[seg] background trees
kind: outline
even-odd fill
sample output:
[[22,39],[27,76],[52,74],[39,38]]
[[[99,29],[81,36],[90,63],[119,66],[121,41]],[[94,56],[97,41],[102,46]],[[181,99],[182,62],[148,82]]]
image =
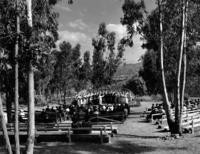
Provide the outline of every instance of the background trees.
[[140,77],[136,75],[134,76],[123,85],[123,87],[132,91],[135,95],[142,96],[146,94],[146,86],[144,80]]
[[[172,5],[170,2],[166,1],[166,4],[164,1],[164,6],[163,15],[164,19],[163,26],[164,27],[163,32],[165,45],[164,48],[164,65],[166,72],[166,76],[167,88],[169,92],[173,93],[175,88],[173,84],[176,80],[175,76],[176,72],[177,61],[179,48],[177,44],[179,43],[180,29],[181,29],[180,24],[180,10],[171,6],[180,6],[179,1],[174,1]],[[154,74],[158,76],[160,72],[159,65],[159,54],[158,50],[159,44],[159,23],[158,8],[152,12],[148,15],[147,19],[141,28],[142,34],[143,32],[143,37],[147,42],[142,46],[147,49],[147,53],[144,55],[143,62],[143,69],[151,69],[152,73],[155,67],[158,71]],[[187,51],[188,55],[187,57],[187,61],[188,66],[187,71],[186,93],[194,96],[197,91],[193,91],[191,85],[196,85],[198,84],[191,84],[197,81],[197,75],[196,78],[191,77],[197,68],[198,70],[198,64],[193,64],[199,61],[197,54],[199,49],[196,45],[198,41],[198,35],[199,27],[196,27],[195,24],[199,19],[197,19],[195,14],[199,11],[195,5],[194,7],[194,3],[190,3],[189,7],[190,9],[188,17],[187,34]],[[161,78],[158,78],[159,82],[154,82],[154,79],[149,78],[145,78],[145,76],[149,76],[152,74],[147,71],[143,71],[142,70],[143,74],[141,74],[146,82],[150,82],[152,85],[150,86],[147,84],[148,91],[151,92],[151,87],[157,87],[158,91],[156,92],[162,93],[159,89],[160,85],[156,83],[161,83]],[[151,64],[147,65],[149,59],[156,57],[156,61],[154,64],[153,69]],[[150,58],[149,55],[154,53]],[[195,21],[192,19],[195,18]]]
[[122,47],[121,42],[118,43],[118,49],[117,54],[115,50],[116,46],[116,42],[115,33],[113,32],[109,32],[107,31],[105,23],[101,23],[99,26],[98,33],[97,37],[92,39],[92,44],[94,48],[92,66],[92,78],[91,80],[95,88],[98,88],[105,85],[110,85],[112,82],[112,78],[118,67],[120,65],[123,54],[123,48],[119,48]]
[[[143,46],[147,51],[143,58],[143,68],[140,72],[140,74],[146,82],[149,93],[165,93],[164,102],[168,102],[168,97],[166,92],[173,93],[175,100],[174,98],[173,102],[176,108],[175,124],[173,127],[175,132],[181,132],[180,126],[181,124],[181,111],[184,99],[184,94],[186,67],[186,53],[190,53],[190,57],[187,62],[187,64],[191,64],[191,60],[194,53],[190,52],[199,49],[195,47],[197,41],[198,43],[199,27],[193,26],[198,19],[194,20],[191,20],[196,17],[195,13],[199,12],[198,7],[197,1],[192,1],[188,4],[186,0],[180,1],[176,1],[158,0],[158,7],[150,14],[145,18],[140,14],[136,16],[135,12],[140,12],[144,9],[143,5],[143,1],[136,3],[136,2],[127,0],[122,7],[124,14],[122,20],[122,24],[125,24],[127,26],[130,38],[133,36],[134,32],[132,29],[134,28],[134,23],[139,22],[137,29],[146,41]],[[169,107],[165,110],[169,112]],[[186,86],[190,81],[187,80]],[[187,73],[187,76],[192,75]],[[187,68],[187,72],[190,70]],[[168,114],[167,113],[168,120],[169,118]],[[166,81],[166,85],[164,84]]]

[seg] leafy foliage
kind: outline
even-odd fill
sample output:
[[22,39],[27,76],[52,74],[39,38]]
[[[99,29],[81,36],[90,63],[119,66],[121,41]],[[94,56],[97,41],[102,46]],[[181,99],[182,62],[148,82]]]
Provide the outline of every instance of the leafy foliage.
[[129,89],[136,95],[142,96],[143,95],[146,93],[146,88],[144,80],[140,77],[136,76],[133,77],[129,80],[127,82],[123,87]]
[[[169,92],[173,92],[175,88],[176,76],[177,68],[177,64],[179,49],[180,37],[181,27],[180,28],[181,22],[181,16],[180,9],[176,9],[180,6],[180,1],[174,1],[173,2],[165,0],[163,4],[163,17],[164,15],[163,23],[163,27],[164,27],[163,31],[164,39],[164,67],[166,75],[167,88]],[[140,27],[140,31],[143,37],[146,41],[142,46],[147,49],[147,53],[143,57],[143,70],[140,71],[140,74],[146,82],[149,93],[162,93],[161,87],[162,87],[161,83],[159,62],[160,63],[159,55],[159,51],[158,49],[160,45],[159,38],[159,13],[157,7],[151,14],[150,13],[144,23],[141,23]],[[196,84],[190,76],[196,74],[198,69],[198,60],[199,62],[198,56],[195,56],[199,49],[195,47],[197,42],[199,41],[199,34],[200,30],[197,24],[200,18],[196,16],[199,12],[198,5],[194,4],[195,3],[190,2],[189,8],[187,30],[187,48],[188,58],[187,77],[188,79],[186,83],[186,92],[193,96],[192,90],[188,87],[191,87],[191,83]]]
[[146,52],[142,59],[143,63],[143,67],[144,68],[140,69],[139,74],[144,80],[148,89],[148,93],[151,94],[155,94],[161,91],[162,86],[160,77],[161,77],[159,69],[161,68],[156,64],[156,60],[158,59],[156,52],[155,53],[152,49],[151,51]]
[[[19,90],[22,95],[19,97],[26,97],[27,89],[26,82],[27,84],[27,77],[26,73],[28,69],[27,66],[29,60],[31,60],[34,66],[37,73],[36,78],[36,85],[39,85],[39,82],[47,85],[48,80],[45,76],[52,71],[43,67],[52,67],[47,65],[51,63],[45,63],[50,60],[52,47],[55,47],[55,42],[58,38],[57,27],[58,25],[57,20],[58,14],[53,11],[53,6],[45,0],[33,0],[33,29],[31,30],[29,29],[26,18],[26,6],[25,1],[20,1],[17,9],[14,1],[2,0],[0,7],[0,28],[1,26],[0,35],[0,44],[1,50],[5,57],[8,57],[4,60],[5,68],[1,69],[2,73],[0,75],[3,81],[1,82],[4,88],[0,90],[6,93],[10,93],[9,96],[10,98],[14,92],[13,90],[14,86],[14,63],[15,65],[14,53],[15,43],[16,37],[19,37],[19,56],[18,60],[20,73],[19,74],[20,90]],[[20,18],[20,36],[16,35],[16,15],[19,14]],[[47,80],[46,82],[42,82],[42,80]],[[42,62],[44,64],[46,65],[41,65]],[[42,72],[45,70],[47,72]]]
[[143,0],[139,1],[140,2],[136,2],[133,0],[125,0],[122,6],[122,10],[124,15],[121,19],[121,21],[122,25],[126,25],[127,29],[128,35],[121,40],[121,43],[125,45],[131,46],[132,47],[134,43],[132,39],[133,35],[137,32],[138,28],[136,25],[138,24],[136,23],[142,23],[143,21],[143,16],[146,11],[145,10],[145,5]]
[[117,69],[117,68],[121,62],[121,58],[123,57],[123,48],[122,44],[119,44],[122,42],[119,42],[118,47],[118,51],[117,56],[115,52],[116,37],[114,32],[108,32],[106,28],[106,24],[105,23],[101,23],[99,26],[98,33],[97,37],[92,39],[92,44],[94,48],[93,57],[93,65],[92,78],[92,82],[95,88],[98,88],[104,85],[108,85],[112,83],[112,78]]

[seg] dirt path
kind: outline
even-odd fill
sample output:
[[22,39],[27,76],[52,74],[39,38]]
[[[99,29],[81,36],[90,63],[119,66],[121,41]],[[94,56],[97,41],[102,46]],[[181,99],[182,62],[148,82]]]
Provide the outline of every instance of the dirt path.
[[160,133],[156,126],[149,123],[144,122],[139,113],[143,112],[145,108],[151,106],[152,102],[143,102],[141,107],[133,108],[132,110],[133,114],[130,115],[123,125],[118,125],[118,134],[111,138],[111,143],[102,145],[98,144],[90,143],[71,143],[73,144],[65,143],[44,143],[36,146],[35,151],[36,154],[66,154],[64,153],[71,154],[132,154],[136,153],[155,154],[200,154],[200,136],[191,137],[187,137],[176,140],[165,140],[164,136],[168,133]]

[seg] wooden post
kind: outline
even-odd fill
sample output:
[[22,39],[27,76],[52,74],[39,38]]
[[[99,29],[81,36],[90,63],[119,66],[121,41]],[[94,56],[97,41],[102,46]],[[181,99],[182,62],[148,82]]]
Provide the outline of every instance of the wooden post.
[[151,116],[151,123],[153,123],[153,113]]
[[112,121],[111,124],[111,137],[113,137],[113,130]]
[[110,126],[111,128],[111,134],[113,132],[112,121]]
[[34,142],[35,144],[38,143],[38,136],[39,136],[37,132],[37,128],[35,128],[35,138]]
[[104,132],[106,133],[106,126],[102,127],[104,128]]
[[192,116],[192,133],[194,136],[194,120]]
[[59,128],[59,124],[56,120],[56,124],[58,131],[60,127]]
[[103,142],[103,137],[102,128],[100,128],[100,133],[101,145]]
[[69,143],[71,143],[71,139],[70,128],[68,128],[68,139]]

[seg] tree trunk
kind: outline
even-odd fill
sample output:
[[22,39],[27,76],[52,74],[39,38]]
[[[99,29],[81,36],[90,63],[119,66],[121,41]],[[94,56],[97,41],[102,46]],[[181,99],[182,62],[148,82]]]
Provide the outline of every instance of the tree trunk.
[[[187,50],[186,52],[187,41],[186,30],[187,24],[187,20],[188,4],[188,0],[185,0],[185,6],[186,4],[185,9],[185,16],[184,14],[185,18],[185,29],[184,27],[185,31],[184,36],[183,53],[183,74],[182,89],[181,100],[181,104],[180,108],[181,106],[181,112],[183,107],[184,102],[185,90],[186,79],[187,63],[187,52],[186,54]],[[182,117],[181,120],[182,122]]]
[[163,51],[164,44],[163,39],[163,28],[162,21],[163,23],[162,14],[162,5],[160,1],[161,0],[158,0],[159,13],[160,17],[160,53],[161,69],[162,79],[163,89],[164,95],[164,99],[163,104],[164,102],[164,107],[166,114],[169,128],[171,133],[175,132],[174,131],[174,121],[172,117],[172,113],[170,108],[170,104],[168,96],[168,94],[166,86],[165,77],[164,68]]
[[33,154],[34,147],[35,133],[35,117],[34,100],[34,76],[33,67],[31,63],[30,62],[29,67],[28,79],[29,81],[28,80],[29,84],[28,82],[29,88],[28,87],[29,96],[29,100],[28,111],[29,115],[28,132],[28,141],[27,150],[27,154]]
[[9,138],[6,126],[5,118],[4,117],[3,106],[1,98],[1,94],[0,97],[0,120],[3,131],[3,133],[6,143],[6,147],[8,151],[9,154],[12,154],[12,150]]
[[[28,129],[28,140],[27,149],[26,153],[29,154],[33,154],[34,149],[35,131],[35,119],[34,98],[34,73],[32,63],[32,59],[30,59],[29,63],[28,80],[28,96],[29,100],[28,109],[29,118]],[[33,26],[32,23],[32,0],[26,0],[27,4],[27,13],[28,25],[31,30]],[[32,53],[30,53],[31,56],[29,57],[32,57]]]
[[64,95],[64,104],[66,104],[66,90],[65,88]]
[[[182,22],[181,29],[182,29],[181,33],[180,50],[179,61],[177,73],[177,90],[175,106],[175,125],[177,128],[177,132],[178,134],[182,134],[181,126],[182,124],[182,105],[183,105],[181,100],[182,96],[181,97],[182,93],[180,92],[181,90],[181,85],[180,87],[181,81],[180,83],[181,77],[181,72],[183,56],[184,45],[185,31],[185,10],[186,12],[185,7],[185,0],[182,0]],[[183,86],[182,87],[183,89]]]
[[6,94],[6,103],[7,117],[8,123],[11,123],[12,119],[12,103],[11,96],[9,91],[7,91]]
[[19,102],[19,90],[18,73],[18,56],[19,44],[18,39],[20,31],[20,22],[18,9],[18,5],[19,1],[17,0],[16,3],[17,16],[16,21],[17,21],[16,25],[17,35],[15,45],[15,152],[16,154],[20,154],[20,149],[19,132],[19,120],[18,116]]
[[62,91],[60,87],[59,94],[59,104],[61,104],[62,100]]

